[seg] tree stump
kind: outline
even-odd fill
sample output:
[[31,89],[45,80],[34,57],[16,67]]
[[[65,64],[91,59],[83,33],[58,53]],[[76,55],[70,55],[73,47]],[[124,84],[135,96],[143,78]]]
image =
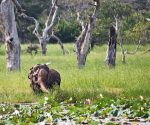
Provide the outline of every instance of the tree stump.
[[107,53],[106,60],[106,64],[111,67],[115,67],[116,57],[116,42],[117,44],[116,39],[117,39],[116,30],[114,26],[111,26],[110,29],[110,33],[108,45]]
[[49,67],[45,64],[38,64],[36,65],[30,69],[30,73],[29,71],[28,77],[30,81],[30,87],[32,88],[33,92],[37,93],[42,92],[49,92],[49,89],[51,89],[55,86],[60,86],[61,80],[61,78],[59,72],[57,72],[57,71],[53,69],[49,69]]

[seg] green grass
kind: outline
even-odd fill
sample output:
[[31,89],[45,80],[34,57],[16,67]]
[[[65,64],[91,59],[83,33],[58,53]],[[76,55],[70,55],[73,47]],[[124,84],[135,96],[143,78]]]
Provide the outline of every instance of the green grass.
[[[136,55],[127,55],[126,60],[126,64],[123,65],[121,62],[121,52],[118,46],[116,69],[110,69],[105,65],[106,45],[95,47],[88,56],[85,68],[80,71],[77,67],[76,60],[76,56],[72,49],[73,49],[73,44],[65,44],[65,46],[71,53],[63,56],[60,49],[59,45],[48,45],[48,51],[47,56],[43,57],[39,54],[35,56],[31,56],[24,52],[26,45],[22,45],[21,68],[21,72],[12,72],[10,73],[6,71],[4,45],[0,49],[0,102],[6,102],[10,103],[19,102],[36,102],[40,100],[45,96],[55,96],[55,100],[62,101],[68,99],[71,97],[75,100],[87,99],[88,98],[95,99],[101,94],[108,97],[120,96],[133,97],[139,97],[140,95],[149,98],[150,96],[150,53],[142,54],[150,45],[142,46]],[[47,63],[47,61],[51,63],[49,67],[53,68],[59,71],[62,77],[62,81],[60,90],[54,91],[49,94],[38,95],[34,95],[30,87],[29,86],[29,82],[27,77],[29,69],[36,64],[41,63]],[[129,51],[135,50],[136,46],[132,45],[126,45],[125,48]]]

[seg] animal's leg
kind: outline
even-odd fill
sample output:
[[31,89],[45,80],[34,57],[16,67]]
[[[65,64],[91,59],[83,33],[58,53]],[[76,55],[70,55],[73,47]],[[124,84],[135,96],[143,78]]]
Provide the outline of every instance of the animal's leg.
[[35,50],[35,56],[37,54],[37,50]]

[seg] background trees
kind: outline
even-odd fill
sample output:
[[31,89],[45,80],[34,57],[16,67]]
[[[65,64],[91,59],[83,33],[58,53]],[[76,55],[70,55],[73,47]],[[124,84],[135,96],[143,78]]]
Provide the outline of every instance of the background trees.
[[[108,35],[109,27],[112,22],[115,22],[114,17],[118,14],[119,17],[121,22],[120,22],[122,26],[121,28],[122,38],[125,44],[126,43],[138,43],[138,39],[136,34],[135,36],[135,40],[131,39],[132,37],[130,35],[137,26],[138,25],[140,26],[138,27],[143,27],[146,23],[144,19],[150,17],[150,11],[149,6],[150,4],[148,0],[142,0],[144,1],[136,0],[101,0],[101,8],[100,12],[96,21],[96,25],[93,31],[93,42],[100,43],[107,43],[108,39]],[[58,7],[60,8],[59,15],[62,15],[57,17],[57,21],[56,25],[54,29],[57,35],[64,42],[73,42],[79,34],[80,32],[79,26],[77,25],[76,18],[76,13],[74,10],[75,7],[79,6],[79,4],[85,4],[86,7],[86,3],[91,0],[86,1],[82,0],[77,1],[75,0],[70,1],[64,0],[60,0],[62,1],[58,1]],[[49,13],[48,9],[50,5],[46,4],[51,2],[48,0],[42,0],[44,1],[36,0],[31,1],[29,0],[23,0],[19,2],[21,3],[23,8],[26,10],[26,14],[34,17],[41,22],[39,26],[40,30],[44,27],[44,24],[48,13]],[[20,28],[19,32],[19,36],[23,42],[33,42],[31,43],[37,42],[37,40],[35,36],[31,35],[33,30],[34,26],[35,25],[30,22],[24,21],[20,21],[19,25],[17,25],[19,29],[19,27],[27,27],[27,29],[22,29]],[[140,33],[140,30],[137,30],[135,34]],[[88,13],[92,13],[91,9]],[[147,40],[146,43],[150,41]]]
[[[143,25],[147,25],[149,26],[145,20],[145,18],[150,18],[150,11],[149,7],[150,5],[149,0],[141,0],[143,1],[137,0],[101,0],[101,14],[100,12],[96,21],[96,25],[93,31],[93,43],[107,43],[108,39],[108,34],[110,23],[115,22],[114,17],[117,13],[118,14],[121,22],[120,22],[122,26],[121,28],[122,38],[124,43],[131,43],[133,44],[138,43],[139,39],[137,35],[138,34],[142,31],[145,30],[147,33],[146,38],[147,36],[147,40],[143,42],[145,43],[149,43],[150,41],[148,38],[150,32],[148,28],[144,29],[146,28],[140,29],[145,26]],[[68,0],[70,1],[64,0],[60,0],[62,1],[58,1],[58,7],[60,8],[59,15],[63,15],[62,16],[58,16],[56,20],[56,25],[54,28],[55,31],[57,36],[63,41],[61,42],[74,42],[76,38],[79,34],[80,33],[80,29],[75,19],[76,19],[76,13],[74,10],[75,7],[80,5],[83,4],[87,3],[87,1],[81,0]],[[20,0],[19,2],[21,3],[22,7],[26,10],[26,14],[35,17],[40,23],[39,28],[40,32],[42,28],[43,29],[46,18],[49,12],[49,6],[50,0],[32,0],[34,1],[26,0]],[[32,33],[32,32],[34,28],[34,24],[31,22],[23,20],[17,17],[17,27],[20,40],[23,43],[36,43],[38,42],[36,38]],[[55,40],[51,39],[49,40],[53,40],[50,42],[56,42]],[[93,11],[89,10],[89,14]],[[69,12],[68,10],[70,10],[70,14]],[[136,28],[136,33],[135,31]]]
[[[115,24],[115,17],[117,16],[119,20],[119,31],[121,34],[121,39],[123,44],[135,44],[139,43],[145,44],[150,42],[150,25],[145,19],[150,17],[150,11],[149,7],[150,3],[149,0],[143,0],[142,2],[138,0],[101,0],[101,6],[99,11],[97,17],[94,28],[91,33],[92,35],[92,47],[95,43],[100,44],[107,43],[108,39],[108,33],[110,24]],[[92,0],[85,1],[83,0],[71,0],[69,1],[65,0],[57,1],[57,7],[60,9],[56,11],[59,15],[55,16],[55,22],[52,21],[53,25],[48,32],[44,33],[43,29],[45,29],[45,20],[47,20],[47,16],[50,12],[50,8],[54,6],[51,4],[52,0],[43,0],[45,1],[36,0],[32,1],[28,0],[23,0],[18,2],[20,2],[22,7],[26,10],[25,13],[31,17],[33,17],[39,21],[38,32],[43,33],[38,37],[39,41],[47,41],[45,42],[40,42],[43,49],[42,50],[44,56],[46,53],[46,43],[51,42],[61,41],[66,42],[75,42],[80,33],[81,28],[78,24],[76,18],[76,8],[80,8],[85,10],[82,17],[84,22],[88,22],[86,15],[92,15],[93,9],[88,9],[90,4]],[[33,21],[25,20],[17,16],[16,17],[16,24],[20,41],[23,43],[38,43],[37,38],[31,33],[35,28]],[[42,34],[52,34],[56,39],[47,39],[47,35]],[[14,10],[18,16],[17,9]],[[64,47],[60,43],[62,50]],[[33,33],[37,34],[37,30]],[[62,53],[65,53],[64,49]],[[55,32],[55,35],[52,33]],[[1,35],[0,36],[3,42]],[[59,37],[54,36],[56,35]]]

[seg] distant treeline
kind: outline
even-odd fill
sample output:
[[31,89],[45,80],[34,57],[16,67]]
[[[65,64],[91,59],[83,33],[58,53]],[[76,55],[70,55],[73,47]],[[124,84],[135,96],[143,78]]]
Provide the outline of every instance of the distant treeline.
[[[150,17],[150,4],[149,0],[101,0],[101,7],[96,23],[93,33],[93,42],[97,43],[97,44],[101,43],[105,43],[109,40],[108,39],[109,26],[115,22],[114,16],[118,16],[120,19],[121,28],[121,32],[124,44],[125,43],[138,43],[139,39],[140,40],[144,43],[150,43],[150,23],[149,23],[144,19]],[[76,13],[75,9],[80,5],[81,6],[87,5],[87,3],[91,1],[90,0],[84,1],[86,0],[69,0],[71,1],[66,0],[61,0],[59,4],[58,2],[59,8],[59,13],[57,19],[54,30],[56,35],[65,43],[66,42],[74,42],[80,33],[80,28],[76,20]],[[20,1],[20,2],[28,15],[33,16],[38,19],[41,23],[40,27],[42,28],[47,15],[50,9],[50,0],[24,0]],[[21,40],[22,43],[30,43],[28,42],[34,43],[39,41],[36,38],[32,33],[32,32],[34,28],[34,22],[27,21],[19,18],[18,16],[17,19],[17,24],[19,36]],[[89,14],[90,16],[91,9],[87,9],[83,7],[85,9],[81,9],[83,12],[83,20],[84,18],[84,14]],[[50,42],[57,42],[53,39],[50,39]],[[89,10],[88,12],[86,11]]]

